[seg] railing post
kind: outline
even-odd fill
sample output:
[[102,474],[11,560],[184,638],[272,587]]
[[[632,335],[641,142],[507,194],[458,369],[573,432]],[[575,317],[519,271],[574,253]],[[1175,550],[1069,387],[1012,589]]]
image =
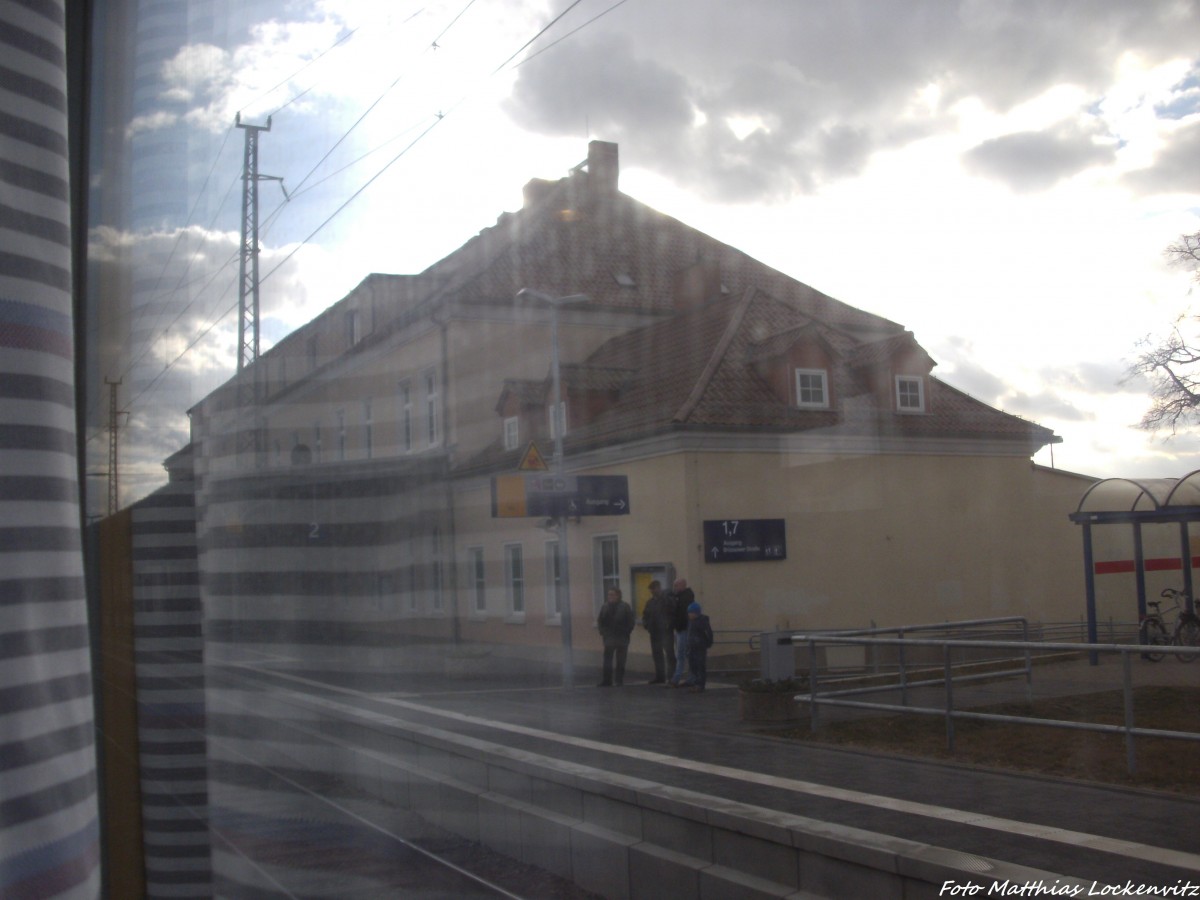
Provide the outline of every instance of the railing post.
[[898,632],[898,637],[901,642],[898,646],[898,655],[901,701],[902,706],[908,706],[907,674],[906,667],[904,637],[904,631],[901,627]]
[[1135,740],[1133,732],[1134,722],[1134,705],[1131,655],[1128,651],[1122,650],[1124,707],[1125,733],[1127,764],[1127,771],[1130,776],[1136,775],[1136,761]]
[[[880,649],[879,645],[871,644],[867,644],[867,651],[871,660],[870,671],[874,674],[878,674],[880,670]],[[877,629],[876,623],[874,619],[870,619],[870,632],[873,637]]]
[[818,678],[816,660],[816,644],[815,639],[809,638],[809,685],[810,707],[810,731],[815,732],[818,728],[819,705],[817,698]]
[[955,738],[953,718],[953,689],[951,651],[950,645],[944,645],[944,674],[945,680],[946,714],[945,720],[947,744],[947,752],[953,752]]

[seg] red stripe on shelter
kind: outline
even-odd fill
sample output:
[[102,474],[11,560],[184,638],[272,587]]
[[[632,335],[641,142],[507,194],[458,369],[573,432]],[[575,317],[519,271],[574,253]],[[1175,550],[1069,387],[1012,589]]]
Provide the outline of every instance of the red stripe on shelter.
[[[1134,560],[1114,560],[1113,561],[1095,562],[1094,567],[1095,574],[1133,573],[1136,567]],[[1180,558],[1154,558],[1144,560],[1145,571],[1169,571],[1182,569],[1182,564]],[[1200,556],[1192,558],[1191,564],[1193,568],[1200,566]]]

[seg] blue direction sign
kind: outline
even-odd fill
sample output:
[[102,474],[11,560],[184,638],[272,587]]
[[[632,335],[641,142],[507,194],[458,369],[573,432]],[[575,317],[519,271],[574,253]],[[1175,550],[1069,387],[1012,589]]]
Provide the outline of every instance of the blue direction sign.
[[728,519],[724,520],[704,520],[703,525],[704,557],[706,562],[715,563],[782,560],[786,558],[785,519]]
[[630,508],[627,476],[558,476],[547,474],[525,475],[526,516],[605,516],[629,514]]

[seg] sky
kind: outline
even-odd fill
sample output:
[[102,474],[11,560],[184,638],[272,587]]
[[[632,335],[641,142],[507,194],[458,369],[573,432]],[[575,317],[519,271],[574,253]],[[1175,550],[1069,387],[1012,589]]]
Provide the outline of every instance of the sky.
[[[619,143],[622,191],[738,248],[833,297],[905,325],[938,363],[933,374],[983,401],[1051,427],[1064,441],[1039,453],[1035,462],[1096,476],[1180,476],[1200,467],[1200,432],[1147,434],[1135,427],[1148,404],[1148,382],[1126,377],[1142,343],[1192,324],[1194,274],[1170,264],[1163,250],[1181,234],[1200,230],[1200,10],[1198,3],[1113,0],[864,0],[832,4],[807,0],[464,0],[378,3],[373,0],[250,0],[243,11],[248,23],[217,46],[198,37],[163,55],[155,101],[123,123],[130,148],[172,136],[186,141],[190,217],[133,230],[97,225],[91,235],[95,259],[125,244],[157,286],[158,303],[130,350],[130,428],[159,459],[186,443],[185,409],[230,375],[236,356],[236,290],[242,138],[233,119],[273,125],[260,139],[260,171],[281,177],[290,199],[272,182],[261,183],[264,346],[311,319],[372,272],[419,272],[521,203],[521,187],[532,177],[559,178],[585,158],[589,138]],[[132,461],[134,483],[162,471],[150,458]]]

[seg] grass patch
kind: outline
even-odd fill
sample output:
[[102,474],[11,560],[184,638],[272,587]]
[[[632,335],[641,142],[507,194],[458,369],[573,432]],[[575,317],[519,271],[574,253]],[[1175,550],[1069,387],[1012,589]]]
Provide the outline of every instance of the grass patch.
[[[1200,796],[1200,744],[1177,739],[1136,737],[1137,775],[1127,774],[1124,736],[1031,725],[955,720],[955,752],[947,752],[944,719],[928,715],[877,716],[823,724],[816,734],[806,726],[775,733],[799,740],[868,749],[882,752],[1124,785],[1157,789]],[[1121,690],[984,707],[975,711],[1040,718],[1121,725],[1124,721],[1124,702]],[[1147,686],[1134,690],[1135,726],[1200,734],[1200,688]]]

